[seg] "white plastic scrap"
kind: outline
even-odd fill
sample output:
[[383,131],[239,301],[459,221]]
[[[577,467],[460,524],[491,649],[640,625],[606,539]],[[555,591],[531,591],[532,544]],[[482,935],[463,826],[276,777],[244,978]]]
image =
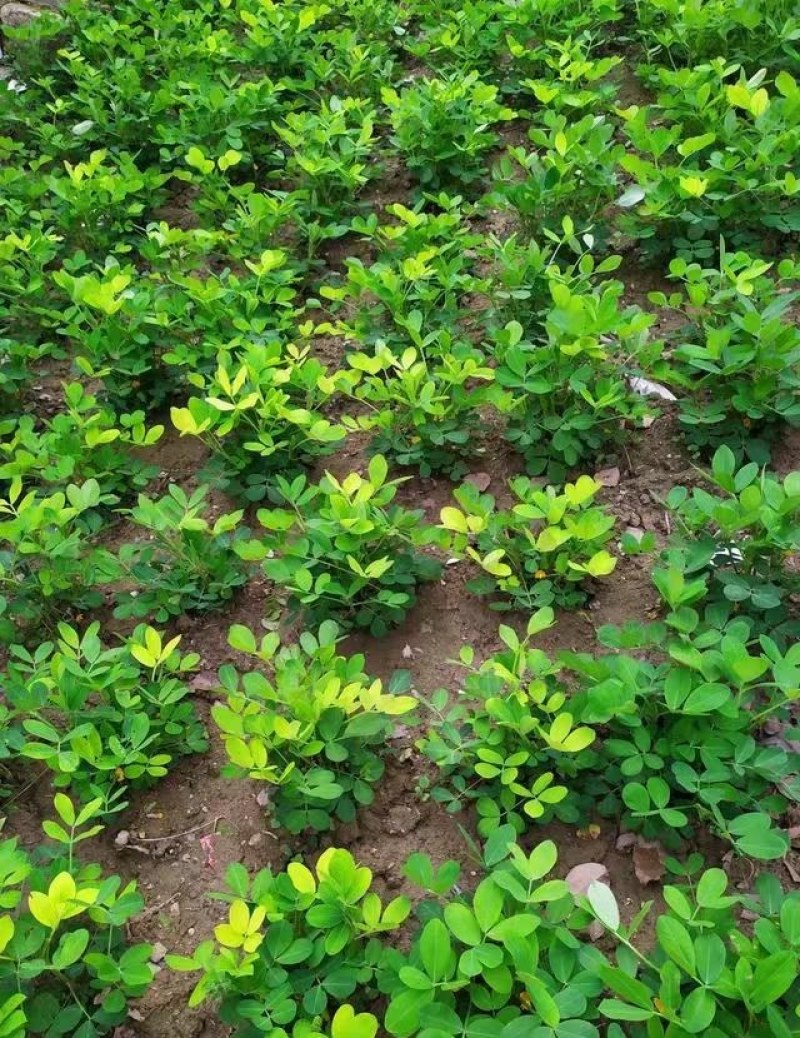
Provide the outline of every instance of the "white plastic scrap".
[[677,397],[668,389],[664,386],[651,380],[639,377],[632,377],[628,379],[630,388],[639,395],[657,397],[664,400],[671,401],[677,400]]

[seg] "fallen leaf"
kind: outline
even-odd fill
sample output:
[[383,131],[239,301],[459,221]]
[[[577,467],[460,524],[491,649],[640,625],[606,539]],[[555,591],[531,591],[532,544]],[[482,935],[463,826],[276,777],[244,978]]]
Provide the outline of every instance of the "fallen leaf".
[[475,473],[471,473],[465,477],[465,481],[471,483],[481,492],[486,491],[491,482],[491,476],[485,472],[479,472]]
[[579,829],[575,832],[577,837],[584,840],[597,840],[601,834],[601,827],[596,824],[591,824],[584,829]]
[[199,842],[205,854],[205,866],[211,869],[215,869],[217,864],[215,853],[215,849],[214,842],[216,833],[210,833],[200,838]]
[[784,865],[791,878],[794,883],[800,883],[800,874],[793,866],[788,856],[787,856],[782,860]]
[[603,469],[596,472],[594,476],[595,480],[603,486],[611,488],[618,486],[620,479],[620,471],[618,467]]
[[208,670],[199,672],[190,682],[191,688],[196,691],[217,691],[220,687],[220,683],[216,672]]
[[566,883],[573,894],[586,894],[592,882],[601,882],[607,879],[609,875],[608,870],[604,864],[596,862],[588,862],[575,866],[570,870],[565,878]]
[[637,838],[635,833],[629,832],[622,832],[616,840],[616,850],[622,852],[628,851],[636,844]]
[[642,885],[658,882],[662,879],[665,871],[662,859],[660,845],[656,843],[641,841],[633,848],[633,858],[634,870],[636,877]]

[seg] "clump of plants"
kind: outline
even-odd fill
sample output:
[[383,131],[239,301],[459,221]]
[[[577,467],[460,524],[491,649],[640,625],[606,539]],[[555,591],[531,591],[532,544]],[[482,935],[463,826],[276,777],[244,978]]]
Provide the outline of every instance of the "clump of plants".
[[790,847],[786,832],[780,827],[789,805],[799,798],[794,779],[799,757],[780,740],[772,745],[763,730],[767,721],[788,734],[794,729],[789,706],[798,671],[797,653],[783,653],[768,639],[762,649],[750,645],[747,624],[732,622],[719,629],[698,629],[677,639],[658,625],[650,630],[636,626],[603,632],[602,641],[611,646],[667,654],[655,665],[625,656],[608,655],[598,659],[569,655],[564,661],[580,675],[583,689],[571,705],[581,723],[605,726],[605,736],[596,749],[596,758],[575,783],[585,814],[620,817],[626,827],[677,849],[692,836],[698,823],[705,824],[742,854],[759,859],[781,858]]
[[721,236],[738,247],[753,249],[766,233],[794,233],[798,225],[797,196],[800,184],[792,164],[800,135],[797,99],[800,88],[788,71],[770,75],[764,67],[750,75],[744,66],[718,55],[694,68],[655,68],[648,78],[659,95],[655,106],[632,106],[623,112],[624,132],[631,146],[620,158],[620,166],[635,182],[619,199],[625,210],[619,227],[656,253],[668,249],[692,261],[714,257]]
[[248,532],[240,524],[243,514],[241,510],[222,514],[212,521],[206,517],[208,487],[200,486],[190,494],[172,483],[166,495],[158,500],[140,494],[136,507],[126,511],[135,526],[147,532],[145,540],[137,540],[122,546],[109,566],[118,571],[115,575],[134,585],[131,589],[117,593],[116,617],[152,618],[159,623],[190,611],[201,612],[220,608],[247,579],[247,568],[235,550],[236,543],[247,537]]
[[[276,875],[266,868],[251,879],[242,865],[233,865],[226,871],[226,891],[220,896],[230,904],[228,921],[215,927],[214,938],[199,945],[192,956],[169,955],[167,961],[172,969],[201,974],[188,1003],[193,1006],[210,999],[218,1004],[219,1019],[238,1035],[271,1034],[291,1026],[296,1034],[317,1034],[320,1019],[334,1015],[334,1038],[366,1038],[347,1006],[352,998],[358,1006],[372,1003],[385,967],[386,950],[379,935],[395,932],[409,915],[410,902],[403,896],[384,904],[372,888],[372,871],[356,863],[349,851],[330,847],[319,856],[313,871],[297,861]],[[348,1020],[347,1029],[338,1030]]]
[[70,790],[82,805],[94,801],[96,813],[109,814],[124,809],[130,789],[146,787],[167,774],[169,764],[179,756],[203,752],[207,746],[206,733],[192,702],[186,680],[199,661],[197,654],[179,654],[180,635],[165,642],[154,628],[142,625],[121,645],[106,649],[99,638],[99,625],[96,621],[82,633],[65,623],[58,624],[58,642],[42,642],[34,652],[13,644],[3,678],[5,698],[3,757],[41,761],[53,774],[56,787]]
[[595,225],[595,234],[605,243],[609,237],[608,230],[603,224],[595,224],[596,215],[616,197],[619,183],[618,163],[623,149],[615,141],[615,125],[605,116],[588,114],[577,120],[572,118],[572,110],[557,111],[548,104],[538,122],[529,129],[528,136],[533,149],[518,145],[512,146],[498,161],[492,171],[492,189],[487,201],[492,205],[510,210],[515,214],[526,237],[538,237],[544,233],[557,231],[564,218],[574,218],[584,225]]
[[147,461],[145,450],[159,442],[164,431],[163,425],[148,426],[143,410],[117,415],[107,407],[102,407],[80,382],[73,382],[64,387],[65,411],[59,413],[43,425],[27,413],[0,423],[0,457],[5,458],[0,465],[0,479],[19,478],[26,482],[36,482],[54,489],[65,487],[69,482],[84,482],[89,479],[97,480],[101,493],[119,496],[130,492],[131,488],[143,488],[157,473],[156,467]]
[[161,342],[164,336],[156,330],[160,321],[153,321],[153,310],[158,306],[159,286],[129,263],[121,263],[117,257],[108,256],[102,266],[89,266],[84,262],[62,267],[51,274],[52,281],[66,300],[58,299],[59,309],[48,318],[62,337],[66,337],[76,348],[75,361],[83,376],[100,381],[103,387],[103,396],[112,407],[119,410],[162,405],[168,399],[174,383],[161,363]]
[[156,972],[150,961],[152,945],[144,943],[128,944],[126,927],[145,904],[134,882],[124,884],[118,875],[104,876],[99,866],[78,863],[74,848],[104,828],[95,822],[102,809],[96,799],[79,809],[61,792],[54,801],[58,819],[45,821],[42,828],[56,847],[47,847],[45,856],[32,855],[19,847],[16,838],[0,842],[0,1003],[0,1027],[7,1038],[54,1034],[83,1038],[115,1034],[128,1018],[129,1002],[144,995]]
[[388,464],[382,455],[372,457],[365,477],[353,471],[341,481],[328,472],[318,484],[310,484],[303,475],[291,481],[277,476],[274,496],[282,507],[258,510],[258,519],[266,533],[236,548],[247,560],[262,560],[263,573],[288,594],[289,605],[312,626],[329,617],[344,627],[362,627],[379,636],[401,621],[415,601],[417,584],[437,578],[442,568],[438,560],[421,549],[444,541],[439,530],[421,523],[423,512],[393,504],[401,479],[388,480]]
[[421,751],[440,768],[440,783],[431,788],[428,778],[422,780],[419,791],[446,805],[449,812],[457,812],[475,800],[479,834],[487,838],[499,825],[510,825],[516,833],[523,833],[531,820],[558,818],[574,822],[577,816],[568,785],[561,784],[579,769],[581,755],[593,742],[596,734],[590,727],[578,725],[567,706],[567,697],[556,681],[559,667],[530,643],[534,635],[554,625],[553,610],[545,607],[532,615],[523,640],[509,627],[501,625],[499,635],[507,648],[476,665],[472,647],[463,647],[458,659],[466,674],[454,705],[446,688],[433,693],[429,705],[436,719],[420,743]]
[[614,54],[597,57],[591,54],[597,43],[596,37],[589,33],[582,33],[562,40],[549,40],[543,58],[543,74],[539,77],[522,80],[522,87],[531,93],[545,110],[553,109],[565,112],[578,111],[585,113],[594,110],[604,111],[610,109],[616,94],[616,86],[608,76],[623,60]]
[[661,352],[661,344],[649,341],[648,331],[653,319],[636,308],[619,309],[623,285],[615,281],[597,287],[582,285],[579,278],[563,278],[557,268],[546,272],[551,303],[542,318],[543,330],[527,339],[523,326],[515,320],[495,334],[496,382],[510,392],[503,408],[507,411],[506,437],[524,457],[528,473],[560,481],[579,465],[618,449],[628,430],[653,411],[647,400],[632,390],[630,380],[653,366]]
[[338,237],[348,229],[341,217],[353,206],[352,199],[367,182],[370,175],[369,161],[374,145],[374,131],[375,111],[366,100],[354,97],[341,98],[335,95],[322,102],[316,111],[301,110],[287,113],[283,122],[276,125],[276,132],[288,150],[285,171],[295,182],[300,202],[301,227],[308,240],[308,254],[313,255],[318,241],[328,237]]
[[393,132],[393,142],[404,158],[406,165],[423,188],[434,189],[449,185],[469,185],[486,174],[485,153],[498,142],[497,124],[514,118],[515,112],[498,101],[498,87],[480,81],[477,71],[433,79],[420,79],[400,92],[392,87],[384,87],[380,96],[389,110]]
[[637,31],[644,46],[649,60],[666,58],[670,65],[690,67],[724,54],[729,62],[748,62],[753,67],[791,67],[797,56],[798,27],[796,17],[789,7],[760,4],[728,3],[711,0],[698,4],[687,0],[653,0],[651,4],[637,8]]
[[552,486],[540,487],[525,477],[518,477],[508,482],[515,501],[510,508],[500,509],[493,496],[479,491],[472,483],[465,483],[453,493],[459,507],[448,506],[441,510],[441,525],[452,534],[451,549],[458,557],[472,559],[484,573],[468,582],[468,587],[477,594],[494,596],[491,607],[497,609],[532,609],[553,604],[573,608],[583,604],[589,596],[586,580],[608,576],[615,569],[616,559],[605,547],[613,536],[614,517],[593,502],[602,485],[588,476],[582,476],[574,483],[568,483],[561,489]]
[[[542,841],[529,852],[513,842],[513,829],[499,827],[483,848],[485,875],[474,891],[443,899],[438,873],[423,855],[408,863],[408,874],[437,896],[428,902],[410,951],[394,954],[385,986],[390,998],[385,1020],[387,1030],[398,1038],[426,1034],[434,1021],[443,1034],[572,1034],[595,1038],[602,1033],[635,1038],[668,1033],[733,1035],[741,1032],[744,1019],[748,1036],[788,1033],[794,1013],[798,972],[794,929],[800,908],[796,893],[785,894],[773,875],[759,876],[754,896],[728,892],[729,880],[723,869],[712,868],[699,873],[696,862],[689,872],[690,882],[665,886],[666,909],[656,916],[654,946],[644,951],[636,937],[653,904],[646,902],[629,923],[623,923],[616,898],[607,884],[595,881],[578,894],[564,880],[551,877],[558,853],[553,841]],[[590,922],[598,922],[612,944],[605,953],[584,936]],[[744,906],[756,918],[752,936],[739,928],[736,912]],[[458,876],[457,867],[447,870],[447,879]]]
[[172,422],[182,435],[197,436],[207,444],[217,459],[222,485],[242,494],[249,500],[262,500],[273,475],[299,469],[316,457],[330,453],[346,434],[346,428],[324,416],[323,407],[332,393],[324,388],[325,367],[310,352],[309,348],[270,341],[264,344],[251,344],[241,352],[220,354],[219,364],[212,377],[195,380],[203,392],[203,396],[191,397],[184,408],[171,408]]
[[99,605],[103,599],[98,587],[105,577],[104,554],[95,544],[94,536],[103,524],[97,509],[116,502],[114,495],[103,494],[96,479],[89,479],[80,485],[69,483],[64,490],[44,495],[33,489],[26,491],[20,478],[13,477],[6,497],[0,500],[0,640],[7,642],[25,639],[37,623],[50,627],[65,608],[84,609]]
[[[690,489],[679,486],[672,489],[666,499],[677,526],[667,559],[672,571],[680,573],[685,585],[705,604],[707,621],[718,624],[737,618],[746,619],[754,636],[763,634],[786,641],[797,633],[796,599],[800,586],[796,560],[800,545],[800,473],[794,471],[782,479],[760,468],[754,461],[738,468],[733,451],[724,445],[715,452],[707,479],[713,491],[700,486]],[[686,604],[694,604],[683,585],[672,609],[684,603],[679,599],[686,595]],[[669,586],[664,583],[661,594],[666,594]]]
[[272,788],[270,815],[276,824],[295,834],[308,829],[323,833],[339,821],[352,822],[359,806],[373,802],[374,787],[385,771],[382,752],[393,732],[394,718],[410,713],[417,704],[413,696],[397,694],[405,683],[401,679],[387,689],[364,672],[364,655],[345,657],[337,653],[338,629],[332,621],[325,621],[316,634],[305,630],[297,644],[281,646],[278,635],[270,632],[258,641],[250,630],[237,624],[230,630],[229,643],[236,651],[247,653],[262,669],[239,673],[231,664],[222,667],[219,675],[226,702],[215,706],[212,714],[222,733],[231,764],[227,772],[235,776],[246,775],[267,782]]
[[792,288],[797,273],[794,261],[782,261],[772,276],[773,265],[743,252],[726,253],[723,244],[718,266],[706,267],[679,257],[670,263],[670,276],[683,286],[676,294],[652,293],[651,300],[660,306],[668,305],[682,315],[686,322],[671,358],[671,374],[688,393],[680,402],[680,422],[691,448],[707,453],[721,443],[763,464],[770,459],[770,443],[787,426],[800,426],[800,334],[789,313],[799,294]]
[[376,250],[375,262],[368,263],[358,257],[347,257],[344,283],[327,283],[320,288],[320,297],[333,304],[338,319],[335,324],[323,323],[319,330],[343,335],[370,350],[383,343],[399,356],[409,346],[419,347],[422,340],[440,330],[454,334],[454,326],[466,318],[470,295],[481,290],[483,280],[476,272],[476,251],[483,240],[467,222],[463,197],[440,193],[432,200],[434,205],[419,203],[413,209],[398,203],[386,207],[394,222],[381,223],[376,214],[353,220],[352,228]]
[[[713,516],[729,516],[734,527],[740,502],[733,491],[733,456],[729,451],[716,461],[719,480],[731,486],[730,504],[698,488],[690,499],[681,487],[675,502],[699,525],[680,534],[652,575],[667,611],[663,623],[635,623],[599,631],[602,643],[623,653],[599,657],[569,654],[561,660],[579,675],[581,687],[570,703],[582,723],[603,726],[606,734],[596,750],[597,758],[576,784],[582,791],[585,812],[616,816],[622,811],[627,826],[676,847],[691,834],[697,820],[709,826],[744,855],[765,859],[782,857],[790,843],[781,827],[790,806],[800,797],[795,778],[798,762],[793,709],[800,657],[795,642],[786,636],[779,596],[747,570],[761,554],[747,525],[742,528],[741,575]],[[753,502],[762,497],[755,470],[743,481],[742,494]],[[764,559],[769,559],[769,535],[764,531]],[[771,487],[779,499],[784,493],[776,480]],[[764,622],[765,615],[774,617],[775,626]]]
[[430,905],[408,953],[395,955],[395,969],[386,982],[390,997],[385,1019],[387,1031],[398,1038],[424,1034],[434,1020],[444,1034],[474,1033],[496,1023],[511,1036],[537,1029],[543,1034],[573,1031],[594,1036],[599,1033],[591,1021],[598,1019],[598,1003],[604,987],[597,970],[604,958],[599,950],[584,945],[578,935],[593,917],[577,904],[564,880],[546,878],[556,864],[557,852],[552,840],[539,844],[528,854],[514,844],[513,831],[507,825],[496,830],[503,843],[486,854],[492,866],[474,891]]
[[415,466],[423,476],[444,473],[455,479],[465,474],[479,452],[485,410],[498,396],[493,390],[494,372],[481,350],[443,330],[430,333],[423,338],[409,325],[408,332],[416,343],[397,354],[378,342],[373,353],[355,352],[347,357],[351,370],[343,375],[349,393],[368,407],[374,434],[371,448],[403,465]]

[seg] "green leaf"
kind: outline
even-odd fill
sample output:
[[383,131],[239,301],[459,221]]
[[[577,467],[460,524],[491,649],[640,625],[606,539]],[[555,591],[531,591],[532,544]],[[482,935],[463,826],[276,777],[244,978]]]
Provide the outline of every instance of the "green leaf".
[[54,805],[59,816],[66,825],[70,826],[74,826],[76,822],[76,817],[73,805],[69,797],[62,793],[57,793],[54,798]]
[[715,133],[711,132],[706,133],[698,136],[687,138],[678,146],[677,151],[684,157],[689,157],[699,151],[711,144],[715,141],[716,137]]
[[798,975],[798,959],[796,953],[789,951],[782,951],[769,956],[757,965],[754,972],[752,986],[745,999],[755,1012],[761,1012],[768,1005],[777,1001],[791,987]]
[[416,968],[411,966],[405,966],[400,969],[398,975],[401,982],[408,988],[413,990],[426,991],[433,988],[433,981],[427,974]]
[[723,445],[715,452],[712,462],[712,472],[715,479],[723,489],[732,491],[734,487],[733,477],[736,467],[736,461],[732,450],[728,446]]
[[502,913],[504,895],[491,878],[487,877],[479,885],[475,892],[473,899],[473,911],[478,924],[484,933],[491,929],[499,919]]
[[254,654],[257,652],[257,643],[253,632],[243,625],[235,624],[229,628],[228,641],[229,645],[235,650],[247,653]]
[[587,892],[587,898],[591,907],[599,921],[611,931],[616,932],[620,925],[620,914],[616,900],[610,888],[605,884],[595,881],[589,885]]
[[383,485],[386,479],[388,472],[388,465],[386,459],[381,455],[376,455],[371,458],[368,468],[368,473],[370,481],[374,487],[379,487]]
[[688,931],[679,921],[669,916],[661,916],[657,921],[656,929],[660,945],[666,954],[685,972],[691,976],[695,976],[696,963],[693,943]]
[[548,1027],[556,1028],[560,1025],[561,1015],[557,1005],[542,981],[530,974],[522,974],[524,982],[534,1008]]
[[440,520],[445,529],[465,534],[469,532],[466,518],[460,510],[451,506],[441,508],[440,516]]
[[682,1026],[691,1034],[705,1033],[713,1020],[716,1012],[716,1003],[714,998],[705,988],[695,988],[684,1000],[680,1010],[680,1018]]
[[70,835],[59,824],[52,820],[45,820],[42,824],[42,828],[46,835],[57,842],[65,844],[69,844],[71,839]]
[[52,957],[52,962],[56,969],[63,970],[77,962],[83,955],[88,945],[90,937],[88,930],[79,929],[64,934],[61,939]]
[[453,965],[453,956],[450,936],[447,928],[442,920],[433,919],[426,924],[420,937],[419,948],[422,962],[427,973],[434,982],[440,982],[448,977],[452,971]]
[[598,975],[611,990],[622,998],[644,1009],[652,1010],[652,994],[649,988],[644,984],[619,968],[603,964],[598,969]]
[[783,857],[789,848],[789,840],[785,833],[772,827],[770,816],[760,812],[750,812],[740,816],[729,823],[728,828],[736,846],[743,854],[762,860],[773,860]]
[[472,911],[464,904],[457,902],[452,902],[445,907],[444,912],[445,923],[456,938],[464,944],[474,946],[480,944],[483,938],[482,932]]
[[717,934],[707,934],[695,939],[694,945],[697,973],[698,977],[703,984],[712,985],[716,982],[724,969],[726,958],[726,949],[722,940]]
[[599,1012],[608,1019],[635,1022],[647,1021],[655,1015],[655,1011],[632,1006],[615,999],[603,999],[599,1005]]
[[712,868],[703,873],[698,883],[696,893],[696,900],[699,907],[711,908],[720,906],[720,900],[725,893],[728,883],[728,877],[722,869]]
[[422,1011],[433,1001],[434,995],[433,990],[424,991],[407,989],[392,998],[387,1010],[384,1022],[387,1030],[398,1038],[406,1038],[420,1029],[420,1023]]

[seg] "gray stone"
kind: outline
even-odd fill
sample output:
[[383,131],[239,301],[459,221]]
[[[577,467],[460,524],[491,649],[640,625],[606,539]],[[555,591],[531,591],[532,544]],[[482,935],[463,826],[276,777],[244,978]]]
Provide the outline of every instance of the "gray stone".
[[40,13],[37,9],[26,4],[18,2],[8,2],[0,6],[0,23],[10,28],[17,28],[26,24]]

